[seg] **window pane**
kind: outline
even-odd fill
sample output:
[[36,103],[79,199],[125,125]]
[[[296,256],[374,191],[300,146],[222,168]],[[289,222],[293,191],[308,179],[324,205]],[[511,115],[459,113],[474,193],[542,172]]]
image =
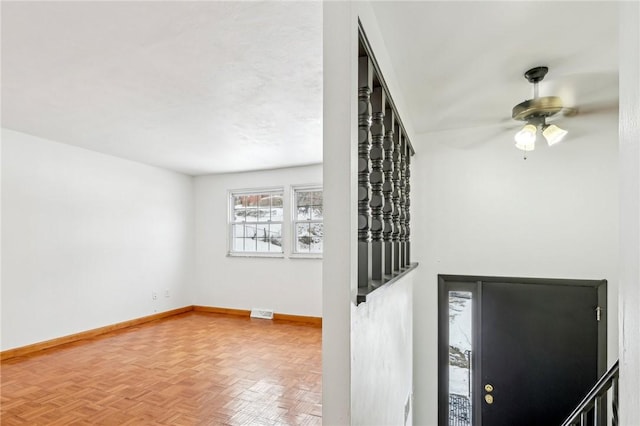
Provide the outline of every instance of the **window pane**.
[[259,196],[259,208],[262,209],[267,210],[270,208],[271,204],[271,195],[269,194],[262,194],[260,195]]
[[255,238],[245,238],[244,241],[244,252],[255,252],[257,251],[256,240]]
[[297,223],[296,226],[296,252],[309,252],[310,248],[311,239],[309,233],[309,224],[305,223]]
[[233,225],[232,232],[233,230],[233,238],[242,238],[245,236],[244,231],[244,225],[240,224],[238,225]]
[[245,225],[245,233],[244,237],[246,238],[250,238],[254,239],[257,235],[257,225],[253,224],[249,224]]
[[296,194],[296,200],[297,206],[307,206],[311,204],[311,199],[310,192],[306,191],[297,191]]
[[260,195],[258,194],[252,194],[244,196],[244,198],[245,206],[250,207],[257,208],[260,197]]
[[271,212],[271,221],[276,222],[281,222],[284,220],[283,215],[283,208],[281,207],[272,207]]
[[257,226],[254,224],[250,225],[245,225],[245,232],[244,251],[255,252],[257,248],[256,242],[258,233]]
[[311,223],[310,226],[310,238],[311,240],[310,251],[314,253],[321,253],[323,246],[323,223]]
[[245,216],[246,214],[246,220],[254,222],[258,220],[258,209],[254,207],[250,208],[247,208],[246,211]]
[[270,237],[270,251],[275,252],[282,252],[282,225],[276,224],[271,224],[269,233]]
[[310,208],[307,206],[298,206],[297,211],[297,220],[306,220],[310,219]]
[[244,251],[244,225],[233,225],[232,232],[232,251]]
[[269,225],[266,223],[261,223],[256,226],[255,238],[257,249],[257,251],[262,252],[269,251],[268,229]]
[[323,202],[323,195],[322,191],[314,191],[310,193],[312,197],[312,204],[316,206],[321,206]]
[[234,216],[233,219],[234,222],[241,222],[246,220],[246,213],[245,208],[247,200],[246,201],[246,196],[234,196],[233,199]]
[[322,220],[323,218],[323,209],[322,205],[315,205],[311,210],[311,219],[316,220]]
[[236,222],[242,222],[246,221],[246,211],[243,207],[242,209],[235,209],[234,212],[234,217],[233,221]]
[[472,292],[454,291],[449,291],[449,423],[464,426],[470,426],[472,422],[472,343]]
[[315,253],[321,253],[323,245],[323,223],[311,223],[309,227],[310,247],[310,252]]
[[312,242],[312,244],[310,246],[310,252],[313,253],[322,253],[323,249],[323,242],[324,241],[320,240],[317,242]]
[[283,198],[282,194],[273,194],[271,200],[271,221],[279,222],[283,221]]
[[271,217],[270,212],[270,208],[268,205],[265,207],[260,207],[258,211],[258,221],[262,222],[266,222],[270,220]]
[[282,208],[283,206],[283,195],[280,193],[272,195],[271,202],[272,207],[277,207]]
[[235,196],[234,199],[234,208],[239,209],[244,209],[246,206],[246,196]]

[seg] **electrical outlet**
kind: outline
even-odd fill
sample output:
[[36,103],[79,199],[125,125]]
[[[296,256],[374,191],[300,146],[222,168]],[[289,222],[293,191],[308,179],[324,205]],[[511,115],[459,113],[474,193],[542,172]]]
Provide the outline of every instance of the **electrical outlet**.
[[152,300],[157,300],[157,294],[154,290],[154,292],[152,292]]
[[170,292],[167,288],[167,290],[165,290],[165,298],[169,298],[170,296]]

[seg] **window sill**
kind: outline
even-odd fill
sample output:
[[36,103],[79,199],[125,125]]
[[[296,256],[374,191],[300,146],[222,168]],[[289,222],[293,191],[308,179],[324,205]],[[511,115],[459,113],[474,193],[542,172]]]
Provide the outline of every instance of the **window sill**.
[[319,253],[320,254],[311,254],[297,253],[293,253],[289,255],[289,258],[296,259],[318,259],[322,260],[323,259],[323,255]]
[[284,253],[258,253],[260,252],[247,253],[229,252],[228,254],[227,252],[227,257],[235,257],[256,258],[285,258]]

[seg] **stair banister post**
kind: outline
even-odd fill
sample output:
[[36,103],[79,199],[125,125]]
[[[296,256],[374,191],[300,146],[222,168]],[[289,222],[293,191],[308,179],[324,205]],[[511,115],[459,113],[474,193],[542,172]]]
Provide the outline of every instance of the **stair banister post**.
[[383,262],[382,258],[383,250],[383,207],[384,203],[383,192],[383,184],[384,180],[383,167],[383,140],[385,135],[384,118],[386,106],[386,97],[384,89],[379,85],[373,89],[372,99],[371,146],[370,152],[371,170],[370,174],[371,194],[370,206],[371,210],[371,238],[372,242],[371,269],[371,277],[373,286],[377,287],[381,285],[383,281]]
[[384,203],[383,210],[383,216],[384,228],[383,232],[384,250],[384,274],[388,276],[392,275],[393,271],[393,248],[392,237],[393,227],[392,216],[394,208],[392,199],[393,185],[392,177],[393,173],[394,132],[395,126],[395,115],[391,107],[388,104],[385,114],[385,128],[386,132],[383,142],[384,153],[383,166],[384,181],[383,186]]
[[370,225],[371,215],[369,203],[370,199],[370,173],[371,125],[371,104],[370,99],[373,83],[373,69],[371,61],[367,56],[359,56],[358,77],[359,88],[358,93],[358,288],[368,287],[370,275],[370,244],[371,238]]

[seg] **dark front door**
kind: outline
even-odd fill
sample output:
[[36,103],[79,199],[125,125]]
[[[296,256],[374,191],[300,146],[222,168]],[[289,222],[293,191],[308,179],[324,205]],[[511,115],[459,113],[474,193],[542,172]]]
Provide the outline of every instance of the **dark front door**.
[[598,375],[598,331],[596,313],[598,297],[596,288],[579,286],[484,282],[482,286],[481,323],[481,382],[478,390],[482,403],[482,424],[490,426],[525,426],[560,425],[594,384]]
[[439,426],[559,426],[595,383],[606,365],[606,281],[452,276],[439,276]]

